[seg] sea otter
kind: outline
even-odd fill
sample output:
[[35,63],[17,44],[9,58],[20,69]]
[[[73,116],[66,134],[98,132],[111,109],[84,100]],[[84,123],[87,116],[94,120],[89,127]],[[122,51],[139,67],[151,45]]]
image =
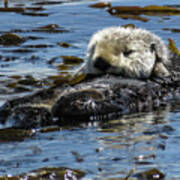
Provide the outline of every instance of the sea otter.
[[169,57],[169,53],[168,49],[162,39],[156,35],[146,30],[139,28],[112,27],[111,27],[102,30],[94,34],[89,42],[86,59],[87,60],[83,68],[85,73],[90,74],[102,74],[107,73],[120,75],[125,77],[134,78],[148,78],[152,75],[158,77],[166,77],[170,75],[170,74],[166,66],[170,63]]

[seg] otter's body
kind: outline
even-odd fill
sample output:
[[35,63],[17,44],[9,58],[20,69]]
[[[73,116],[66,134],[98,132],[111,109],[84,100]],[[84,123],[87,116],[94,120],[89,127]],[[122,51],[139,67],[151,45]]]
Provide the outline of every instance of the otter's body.
[[165,66],[165,65],[169,63],[169,57],[168,50],[166,46],[162,40],[156,35],[146,30],[138,28],[111,27],[100,31],[94,34],[91,39],[89,43],[87,55],[87,61],[85,65],[85,72],[89,74],[98,74],[109,73],[116,74],[132,78],[149,78],[152,74],[159,77],[169,76],[169,73]]

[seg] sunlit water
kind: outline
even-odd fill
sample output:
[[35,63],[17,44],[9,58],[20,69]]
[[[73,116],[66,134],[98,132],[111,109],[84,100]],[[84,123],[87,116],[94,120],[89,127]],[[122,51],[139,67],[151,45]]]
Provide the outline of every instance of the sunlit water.
[[[135,168],[139,171],[155,167],[162,171],[167,178],[180,178],[180,157],[179,153],[180,141],[180,105],[177,101],[167,107],[156,112],[132,115],[113,120],[108,122],[88,124],[65,130],[42,134],[38,134],[33,138],[20,142],[0,143],[0,175],[25,173],[35,169],[47,166],[55,166],[59,167],[64,166],[84,170],[88,173],[84,179],[98,179],[116,177],[124,177],[131,169]],[[8,12],[0,12],[0,18],[1,26],[0,30],[1,34],[19,29],[24,31],[17,33],[24,37],[32,36],[41,38],[34,40],[29,39],[24,43],[18,46],[0,46],[0,52],[3,57],[14,56],[15,60],[6,61],[1,58],[0,65],[0,79],[1,83],[0,92],[1,105],[6,100],[15,96],[19,96],[25,93],[14,94],[12,90],[6,87],[7,82],[14,82],[13,75],[25,76],[30,75],[37,79],[45,79],[52,75],[62,73],[55,67],[63,60],[58,57],[54,64],[47,63],[53,58],[65,55],[72,55],[84,58],[88,42],[92,34],[98,30],[110,26],[117,26],[132,23],[139,27],[148,29],[162,37],[168,43],[167,39],[171,38],[175,40],[178,47],[180,47],[180,34],[168,31],[164,31],[163,28],[179,28],[179,16],[158,17],[152,16],[148,22],[144,22],[133,20],[124,20],[110,15],[106,10],[89,8],[88,5],[94,3],[94,1],[71,1],[73,2],[63,1],[67,3],[55,5],[45,5],[43,13],[48,13],[50,16],[44,17],[23,15],[19,13]],[[132,0],[113,0],[112,5],[150,5],[154,4],[159,5],[169,5],[178,4],[177,0],[156,1]],[[46,33],[29,31],[49,24],[56,24],[68,31],[61,33]],[[16,53],[11,51],[22,48],[24,48],[28,45],[34,45],[37,44],[53,45],[46,48],[33,49],[29,48],[34,52],[24,53]],[[29,1],[21,0],[11,0],[9,6],[16,6],[16,4],[27,7],[36,2],[42,2],[34,0]],[[57,45],[60,42],[66,42],[71,44],[72,46],[68,48],[64,48]],[[79,162],[73,152],[77,152],[83,160]],[[142,160],[141,156],[146,157]]]

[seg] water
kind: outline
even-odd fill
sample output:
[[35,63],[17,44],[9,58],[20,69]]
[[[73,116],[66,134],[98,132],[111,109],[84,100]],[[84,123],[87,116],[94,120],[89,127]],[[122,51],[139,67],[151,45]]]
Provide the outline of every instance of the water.
[[[115,177],[124,177],[133,167],[140,171],[156,167],[166,175],[167,179],[180,178],[180,158],[179,154],[180,140],[180,102],[174,102],[167,107],[155,112],[130,115],[104,123],[98,122],[91,124],[84,124],[66,130],[62,130],[48,133],[38,133],[35,137],[27,139],[21,142],[0,143],[0,175],[13,174],[17,174],[48,166],[54,166],[59,167],[64,166],[83,170],[87,173],[84,179],[109,179]],[[30,76],[40,82],[46,81],[50,76],[62,73],[57,69],[57,65],[63,62],[60,56],[65,55],[71,55],[84,58],[88,42],[92,34],[103,27],[122,25],[132,23],[139,27],[148,29],[160,36],[168,43],[168,38],[175,39],[177,47],[180,47],[180,34],[169,31],[164,31],[163,28],[179,28],[179,16],[149,16],[149,21],[145,23],[140,21],[130,19],[126,20],[111,16],[106,10],[89,8],[88,5],[95,3],[94,1],[65,1],[61,4],[51,5],[44,5],[45,10],[37,13],[46,13],[50,16],[35,16],[23,15],[19,13],[7,12],[0,12],[1,34],[18,30],[23,31],[16,33],[29,40],[18,46],[0,46],[0,50],[2,57],[0,61],[0,104],[15,96],[21,96],[44,87],[35,85],[29,86],[22,84],[18,84],[19,80],[26,79]],[[177,0],[167,1],[161,0],[157,1],[129,0],[113,0],[112,5],[150,5],[154,4],[159,5],[169,5],[178,4]],[[50,24],[55,24],[68,31],[63,33],[51,33],[34,31],[41,27],[49,25]],[[31,4],[42,1],[28,0],[11,0],[8,6],[35,7],[40,6]],[[73,45],[67,49],[56,44],[60,42],[66,42]],[[26,90],[18,92],[16,88],[9,87],[14,83],[21,87],[27,88]],[[30,45],[38,45],[42,44],[49,45],[45,48],[26,48]],[[12,51],[18,49],[28,49],[34,51],[26,53],[19,53]],[[82,160],[78,160],[74,152],[78,153]],[[30,36],[36,37],[36,40],[31,40]],[[7,60],[6,57],[14,57],[14,59]],[[53,58],[56,58],[55,62],[49,63]]]

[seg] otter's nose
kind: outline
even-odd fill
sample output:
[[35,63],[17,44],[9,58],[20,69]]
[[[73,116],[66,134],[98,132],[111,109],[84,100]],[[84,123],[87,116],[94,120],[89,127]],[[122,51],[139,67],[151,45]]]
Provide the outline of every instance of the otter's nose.
[[111,66],[108,62],[101,57],[99,57],[95,59],[94,66],[96,68],[99,70],[103,71],[101,72],[106,72]]

